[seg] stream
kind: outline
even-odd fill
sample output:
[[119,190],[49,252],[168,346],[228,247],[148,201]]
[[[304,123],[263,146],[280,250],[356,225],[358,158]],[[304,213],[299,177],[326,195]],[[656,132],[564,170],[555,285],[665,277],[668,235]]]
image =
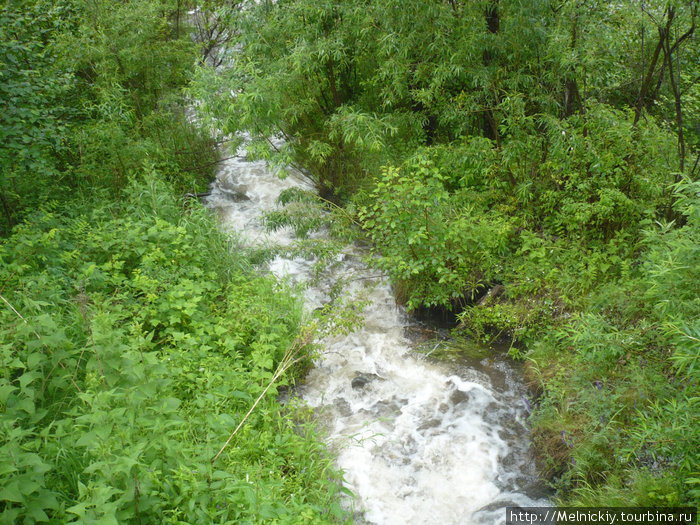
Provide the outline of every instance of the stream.
[[[295,391],[307,404],[315,409],[344,477],[344,485],[355,494],[355,500],[346,502],[358,523],[385,525],[451,524],[468,525],[505,523],[505,506],[549,506],[530,451],[526,396],[519,368],[501,353],[477,347],[461,358],[448,361],[431,359],[428,354],[455,343],[444,334],[411,318],[402,307],[397,306],[390,285],[380,274],[363,262],[367,255],[359,246],[348,245],[321,279],[313,279],[314,256],[287,258],[278,256],[268,264],[269,272],[304,287],[305,308],[311,311],[331,301],[334,282],[343,281],[345,294],[367,301],[361,326],[348,335],[328,336],[319,342],[323,351],[303,384]],[[261,161],[246,161],[243,148],[237,157],[222,162],[206,204],[218,213],[223,230],[234,232],[247,244],[286,247],[295,241],[290,227],[269,233],[261,223],[264,212],[275,209],[280,192],[291,187],[314,188],[300,177],[279,178]]]

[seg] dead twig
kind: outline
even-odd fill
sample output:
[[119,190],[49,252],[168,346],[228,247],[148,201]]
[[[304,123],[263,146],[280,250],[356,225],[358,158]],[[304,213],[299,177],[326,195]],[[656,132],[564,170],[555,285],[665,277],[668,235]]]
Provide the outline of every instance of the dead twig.
[[274,383],[292,366],[304,358],[304,356],[298,354],[310,341],[314,332],[314,325],[304,328],[302,333],[298,336],[292,345],[287,351],[280,362],[272,377],[263,391],[258,397],[249,410],[212,460],[211,463],[215,463],[252,413]]

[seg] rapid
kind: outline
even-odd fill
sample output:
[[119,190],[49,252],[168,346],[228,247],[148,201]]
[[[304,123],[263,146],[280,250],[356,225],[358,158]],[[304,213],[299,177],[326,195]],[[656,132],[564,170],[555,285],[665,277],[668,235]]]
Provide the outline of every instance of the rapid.
[[[315,409],[344,478],[344,484],[356,497],[346,503],[358,523],[389,525],[420,524],[505,524],[505,506],[548,506],[530,450],[526,395],[519,369],[500,352],[483,349],[469,357],[446,361],[432,359],[428,354],[453,343],[445,333],[412,319],[395,301],[390,284],[377,271],[364,264],[368,255],[360,246],[348,245],[321,278],[314,278],[314,256],[290,257],[278,256],[266,266],[274,275],[303,287],[305,306],[309,313],[333,300],[334,284],[342,282],[345,295],[366,302],[361,326],[347,335],[327,336],[319,342],[323,352],[295,394]],[[283,190],[295,187],[313,191],[313,187],[299,175],[279,179],[262,161],[247,161],[244,147],[237,156],[222,162],[206,202],[219,216],[222,229],[238,234],[244,243],[260,246],[289,246],[296,240],[290,227],[269,233],[262,223],[263,214],[277,208],[277,198]]]

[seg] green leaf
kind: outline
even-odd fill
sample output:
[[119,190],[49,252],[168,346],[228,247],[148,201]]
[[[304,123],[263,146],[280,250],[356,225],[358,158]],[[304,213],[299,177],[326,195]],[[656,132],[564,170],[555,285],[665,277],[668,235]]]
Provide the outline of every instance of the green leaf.
[[25,503],[25,495],[26,493],[17,481],[13,481],[4,487],[0,489],[0,500],[9,501],[19,503]]
[[6,404],[8,398],[12,392],[18,390],[17,387],[7,383],[0,385],[0,403]]

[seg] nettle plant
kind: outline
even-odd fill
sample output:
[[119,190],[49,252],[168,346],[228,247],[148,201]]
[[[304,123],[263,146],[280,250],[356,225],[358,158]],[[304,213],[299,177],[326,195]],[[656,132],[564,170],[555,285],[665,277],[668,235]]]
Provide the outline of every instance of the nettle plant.
[[309,350],[300,328],[301,306],[287,288],[271,278],[255,274],[243,256],[215,227],[205,210],[192,208],[185,214],[165,183],[131,185],[121,204],[101,204],[90,210],[76,210],[72,218],[59,214],[56,207],[45,207],[0,246],[0,453],[0,523],[258,523],[268,520],[295,524],[300,515],[309,522],[325,523],[343,520],[335,496],[340,489],[328,458],[309,425],[300,423],[292,407],[281,408],[276,395],[277,386],[291,383],[289,355],[302,362]]

